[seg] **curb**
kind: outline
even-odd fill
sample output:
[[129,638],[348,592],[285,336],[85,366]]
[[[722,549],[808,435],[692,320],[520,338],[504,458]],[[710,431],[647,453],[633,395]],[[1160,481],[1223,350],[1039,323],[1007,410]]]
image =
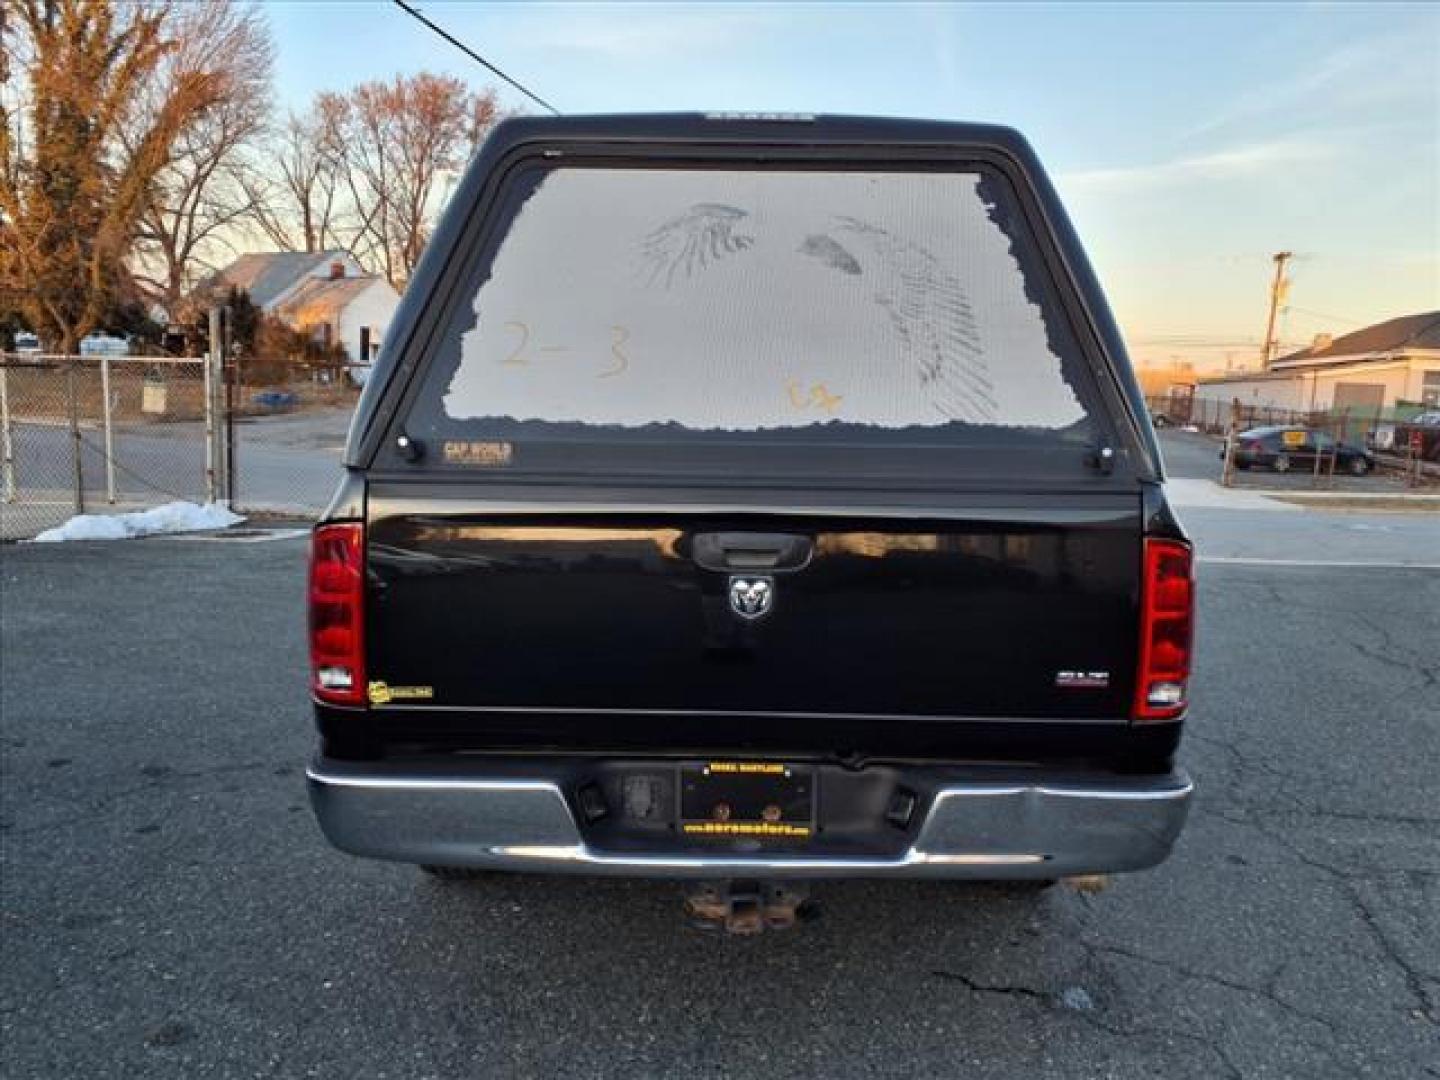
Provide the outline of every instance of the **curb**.
[[1426,495],[1371,493],[1304,493],[1274,492],[1266,494],[1269,498],[1310,509],[1418,512],[1440,512],[1440,494]]

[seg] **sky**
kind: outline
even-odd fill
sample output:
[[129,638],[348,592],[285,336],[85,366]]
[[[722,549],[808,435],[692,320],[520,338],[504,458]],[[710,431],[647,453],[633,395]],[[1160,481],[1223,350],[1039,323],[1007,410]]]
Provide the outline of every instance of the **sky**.
[[[564,112],[736,110],[819,112],[974,120],[1014,125],[1031,141],[1055,179],[1137,360],[1156,364],[1183,358],[1206,368],[1255,363],[1263,335],[1274,251],[1295,251],[1281,339],[1299,348],[1323,331],[1337,335],[1394,316],[1440,308],[1440,5],[1267,3],[969,4],[532,4],[418,0],[427,16]],[[282,109],[302,110],[316,92],[428,69],[496,87],[505,106],[541,111],[387,0],[269,0],[265,6],[277,45],[277,100]]]

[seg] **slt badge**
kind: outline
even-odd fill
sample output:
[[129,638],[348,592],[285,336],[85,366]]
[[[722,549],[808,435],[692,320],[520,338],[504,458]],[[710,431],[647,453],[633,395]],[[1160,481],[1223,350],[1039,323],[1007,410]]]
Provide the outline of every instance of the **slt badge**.
[[728,591],[730,607],[734,613],[747,620],[757,619],[768,613],[773,606],[774,585],[773,578],[766,576],[743,576],[735,575],[730,577]]

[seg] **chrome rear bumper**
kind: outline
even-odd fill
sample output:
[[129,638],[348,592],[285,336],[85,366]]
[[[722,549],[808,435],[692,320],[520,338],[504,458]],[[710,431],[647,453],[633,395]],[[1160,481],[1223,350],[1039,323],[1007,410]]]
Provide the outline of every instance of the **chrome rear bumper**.
[[910,847],[899,857],[832,857],[816,853],[697,851],[693,848],[637,853],[598,850],[586,844],[560,786],[551,780],[491,777],[424,770],[403,773],[325,761],[306,770],[311,797],[322,831],[335,847],[358,856],[407,862],[535,872],[559,872],[663,878],[765,877],[820,878],[857,877],[1019,879],[1140,870],[1165,860],[1185,821],[1194,784],[1181,769],[1162,776],[1057,783],[989,781],[948,784],[937,791]]

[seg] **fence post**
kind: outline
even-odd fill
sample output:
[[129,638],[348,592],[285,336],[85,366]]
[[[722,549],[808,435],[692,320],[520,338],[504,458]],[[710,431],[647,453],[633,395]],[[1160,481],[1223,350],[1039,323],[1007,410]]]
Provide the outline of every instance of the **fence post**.
[[215,385],[217,420],[217,429],[216,433],[218,472],[217,484],[226,505],[232,505],[234,497],[232,479],[233,475],[229,385],[230,379],[229,366],[230,362],[233,313],[227,306],[222,312],[221,334],[215,369]]
[[237,398],[239,391],[240,367],[240,356],[238,350],[233,350],[225,382],[224,403],[224,432],[226,475],[225,483],[227,503],[233,509],[237,503],[236,487],[235,434],[234,418]]
[[110,371],[110,357],[106,355],[101,360],[102,413],[104,430],[103,435],[105,462],[106,493],[108,504],[115,505],[116,499]]
[[1225,436],[1225,451],[1223,463],[1221,483],[1223,487],[1231,487],[1233,483],[1235,438],[1240,404],[1238,398],[1232,400],[1229,420]]
[[1350,422],[1350,405],[1341,409],[1338,428],[1333,436],[1329,466],[1330,486],[1333,486],[1333,480],[1338,461],[1339,448],[1341,443],[1348,438],[1348,433]]
[[216,359],[223,347],[220,341],[220,311],[218,307],[212,307],[209,312],[208,328],[209,332],[209,345],[203,367],[203,391],[205,414],[205,484],[207,503],[217,502],[217,465],[216,442],[217,429],[215,413],[216,396],[215,389],[215,375]]
[[80,358],[73,356],[69,358],[66,375],[68,416],[71,436],[74,480],[74,506],[77,515],[85,513],[82,441],[79,424],[78,404],[75,381],[75,373]]
[[218,500],[228,504],[231,498],[229,486],[229,468],[227,434],[227,421],[225,411],[225,383],[226,377],[223,345],[215,358],[211,378],[213,398],[215,457],[215,484]]
[[4,500],[9,503],[16,502],[16,485],[15,481],[12,427],[8,397],[7,369],[2,358],[0,361],[0,440],[3,440],[3,468]]

